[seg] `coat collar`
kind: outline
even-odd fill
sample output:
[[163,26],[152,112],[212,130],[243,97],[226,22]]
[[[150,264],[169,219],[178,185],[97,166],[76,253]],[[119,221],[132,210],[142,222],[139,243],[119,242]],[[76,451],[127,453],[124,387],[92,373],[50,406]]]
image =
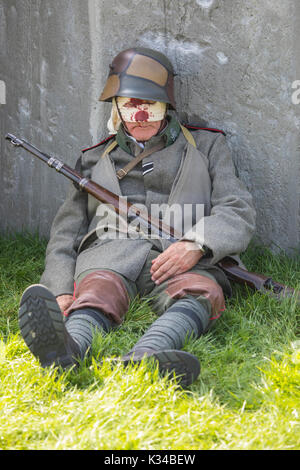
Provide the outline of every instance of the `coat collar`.
[[[181,131],[180,125],[176,118],[172,116],[167,116],[168,123],[164,130],[160,134],[153,137],[145,143],[145,149],[150,148],[158,143],[163,138],[165,142],[165,148],[173,144],[177,139]],[[123,150],[132,155],[136,155],[136,150],[139,149],[139,145],[126,133],[122,124],[121,125],[116,136],[117,143]]]

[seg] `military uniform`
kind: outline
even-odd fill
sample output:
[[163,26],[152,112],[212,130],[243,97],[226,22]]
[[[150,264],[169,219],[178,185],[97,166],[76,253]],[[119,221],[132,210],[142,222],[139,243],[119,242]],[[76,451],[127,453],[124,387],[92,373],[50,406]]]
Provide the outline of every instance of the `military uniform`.
[[[204,204],[204,240],[201,229],[198,239],[196,230],[190,237],[186,233],[183,239],[196,241],[210,249],[211,255],[200,260],[200,265],[214,273],[222,283],[222,276],[215,264],[226,256],[239,254],[245,250],[253,234],[255,223],[255,213],[252,203],[252,197],[243,184],[236,176],[230,153],[224,136],[220,133],[215,133],[205,130],[200,130],[193,133],[197,144],[197,150],[187,141],[182,132],[177,129],[177,139],[156,154],[146,158],[145,164],[153,161],[153,170],[143,176],[142,163],[119,183],[115,171],[123,166],[134,154],[137,145],[122,135],[120,140],[121,144],[109,154],[101,158],[104,150],[101,146],[84,153],[81,164],[82,173],[94,181],[121,196],[127,196],[129,202],[144,204],[150,209],[152,204],[185,204],[192,203]],[[46,256],[46,269],[40,281],[48,286],[56,296],[66,293],[72,293],[74,283],[86,270],[104,268],[111,269],[134,281],[140,272],[153,245],[161,252],[171,244],[168,240],[144,239],[119,239],[115,240],[101,239],[107,224],[106,219],[102,225],[97,216],[99,201],[71,186],[69,196],[54,220]],[[164,135],[150,139],[148,146],[154,145]],[[99,238],[96,242],[92,236],[96,230]],[[123,139],[128,144],[128,148],[124,149]],[[227,289],[227,283],[225,279],[222,286]],[[89,245],[88,238],[93,240]]]
[[[87,331],[85,309],[89,312],[91,324],[99,328],[98,313],[102,314],[101,323],[105,331],[112,325],[120,325],[125,317],[130,301],[137,293],[154,296],[153,307],[161,317],[134,348],[126,361],[136,352],[140,360],[142,353],[154,354],[164,369],[171,369],[165,364],[180,362],[185,375],[187,356],[178,359],[180,350],[187,335],[204,334],[225,309],[224,296],[231,294],[230,284],[216,263],[226,256],[233,256],[240,262],[238,255],[246,249],[255,229],[255,213],[251,196],[242,182],[237,177],[223,133],[203,129],[194,131],[192,140],[188,138],[176,117],[168,116],[166,127],[157,135],[145,143],[145,148],[150,148],[161,142],[163,148],[145,158],[120,181],[115,174],[141,152],[140,144],[133,140],[121,124],[115,138],[115,145],[109,140],[105,146],[100,145],[84,151],[79,163],[82,174],[120,196],[126,196],[129,203],[142,204],[150,211],[155,206],[178,204],[184,210],[185,204],[202,205],[204,214],[198,219],[194,214],[190,228],[182,234],[182,240],[189,240],[206,249],[206,253],[190,271],[172,277],[157,287],[151,279],[150,271],[151,261],[172,244],[169,240],[158,238],[147,238],[142,233],[133,238],[109,238],[109,219],[99,217],[99,201],[71,185],[67,198],[54,220],[47,249],[45,270],[40,281],[55,295],[73,294],[75,282],[74,302],[65,313],[69,317],[67,331],[76,341],[79,325]],[[116,87],[116,79],[110,74],[111,81],[104,91],[104,99],[111,91],[111,86]],[[193,371],[186,383],[195,379],[196,369],[192,367]],[[117,65],[124,74],[124,64],[119,61]],[[177,322],[177,332],[171,333],[173,326]],[[169,100],[170,107],[175,107],[173,98]],[[156,353],[162,350],[170,350],[166,357],[166,353]]]

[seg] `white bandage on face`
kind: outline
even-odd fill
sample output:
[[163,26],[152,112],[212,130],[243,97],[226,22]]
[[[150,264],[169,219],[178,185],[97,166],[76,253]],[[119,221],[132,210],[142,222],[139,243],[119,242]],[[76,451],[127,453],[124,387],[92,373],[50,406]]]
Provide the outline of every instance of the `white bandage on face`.
[[126,97],[118,97],[112,99],[112,109],[110,118],[107,125],[110,134],[116,134],[120,125],[121,121],[118,110],[118,107],[122,118],[126,122],[136,122],[140,121],[145,122],[151,122],[160,121],[164,119],[166,112],[167,105],[164,103],[156,101],[152,103],[143,103],[144,100]]
[[126,122],[151,122],[160,121],[164,119],[166,112],[166,103],[156,101],[149,103],[144,103],[145,100],[142,100],[134,98],[121,97],[117,97],[117,104],[123,120]]

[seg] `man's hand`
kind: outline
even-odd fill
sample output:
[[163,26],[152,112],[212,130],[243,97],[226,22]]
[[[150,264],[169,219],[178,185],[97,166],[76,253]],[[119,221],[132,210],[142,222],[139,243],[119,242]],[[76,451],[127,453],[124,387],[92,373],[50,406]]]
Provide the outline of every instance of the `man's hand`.
[[65,294],[56,297],[57,302],[60,308],[62,313],[73,303],[73,296],[69,294]]
[[174,243],[156,258],[152,262],[152,266],[150,270],[152,275],[151,279],[157,284],[159,284],[165,280],[173,276],[187,271],[190,269],[200,260],[204,253],[198,247],[194,242],[186,241],[179,241]]

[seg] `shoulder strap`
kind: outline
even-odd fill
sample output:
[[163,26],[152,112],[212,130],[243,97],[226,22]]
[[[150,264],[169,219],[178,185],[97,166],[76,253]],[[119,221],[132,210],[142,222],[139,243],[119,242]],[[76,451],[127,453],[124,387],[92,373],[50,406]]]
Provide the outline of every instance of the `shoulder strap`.
[[183,124],[184,127],[191,130],[191,131],[196,130],[206,130],[208,131],[222,133],[225,137],[226,135],[226,133],[222,130],[214,128],[209,128],[191,125],[187,124]]
[[180,124],[181,129],[187,141],[196,148],[196,143],[194,138],[187,128],[184,125]]
[[100,142],[99,143],[88,148],[82,149],[82,153],[84,153],[88,151],[96,148],[102,145],[107,143],[109,141],[115,137],[115,135],[111,135]]
[[126,176],[130,170],[131,171],[143,158],[150,155],[153,153],[163,149],[165,145],[165,143],[161,141],[159,143],[152,147],[148,149],[141,152],[138,156],[133,159],[123,168],[117,171],[117,176],[119,180]]
[[101,158],[102,158],[111,152],[118,144],[116,140],[114,140],[105,150],[101,156]]
[[201,127],[188,125],[189,124],[183,124],[185,125],[180,124],[181,129],[187,141],[196,148],[196,143],[194,138],[191,133],[188,129],[195,130],[205,130],[215,132],[219,132],[226,136],[225,132],[221,130],[218,129]]

